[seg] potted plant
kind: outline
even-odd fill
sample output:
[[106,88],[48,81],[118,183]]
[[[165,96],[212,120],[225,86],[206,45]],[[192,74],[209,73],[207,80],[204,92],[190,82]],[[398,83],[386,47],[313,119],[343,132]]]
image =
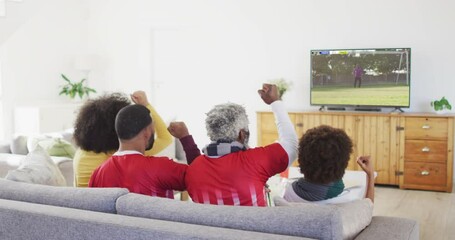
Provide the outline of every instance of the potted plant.
[[269,82],[276,85],[281,99],[285,92],[290,88],[291,84],[291,83],[287,81],[283,78],[278,79],[272,80]]
[[448,100],[444,97],[443,96],[440,100],[436,100],[431,102],[430,105],[433,107],[437,114],[438,113],[443,113],[447,112],[452,109],[452,107]]
[[73,99],[77,96],[81,99],[83,99],[84,95],[88,97],[90,93],[96,93],[96,90],[87,86],[83,85],[86,80],[87,79],[82,79],[81,81],[77,82],[73,82],[67,78],[64,74],[61,74],[61,76],[66,83],[65,85],[61,86],[61,90],[59,94],[60,95],[66,95]]

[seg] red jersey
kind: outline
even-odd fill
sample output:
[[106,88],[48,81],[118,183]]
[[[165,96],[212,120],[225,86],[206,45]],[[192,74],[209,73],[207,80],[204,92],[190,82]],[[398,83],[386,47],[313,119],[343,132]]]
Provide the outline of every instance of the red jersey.
[[164,157],[144,156],[139,153],[135,154],[113,155],[93,172],[89,182],[89,187],[116,187],[127,188],[130,192],[147,195],[161,197],[174,198],[173,190],[177,190],[181,191],[185,190],[184,178],[187,167],[187,164],[180,164],[175,162],[171,159]]
[[264,147],[260,147],[232,153],[223,156],[218,158],[212,158],[202,155],[196,158],[188,167],[185,179],[188,193],[194,202],[200,203],[222,205],[267,206],[265,190],[264,188],[267,181],[270,177],[285,170],[289,163],[287,154],[283,148],[278,142]]

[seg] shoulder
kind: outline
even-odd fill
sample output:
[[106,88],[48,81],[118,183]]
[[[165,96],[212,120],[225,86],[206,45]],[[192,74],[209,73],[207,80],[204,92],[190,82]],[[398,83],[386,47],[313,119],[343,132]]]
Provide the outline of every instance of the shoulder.
[[180,163],[179,163],[168,157],[164,156],[144,156],[144,158],[146,158],[158,164],[170,165],[181,166],[188,166],[188,165]]
[[285,150],[284,149],[280,143],[274,143],[264,146],[252,148],[247,150],[246,152],[248,152],[258,154],[286,154]]
[[81,164],[85,166],[98,166],[112,156],[112,153],[107,154],[103,153],[95,153],[95,152],[78,149],[75,154],[74,158],[73,159],[73,164],[77,165]]

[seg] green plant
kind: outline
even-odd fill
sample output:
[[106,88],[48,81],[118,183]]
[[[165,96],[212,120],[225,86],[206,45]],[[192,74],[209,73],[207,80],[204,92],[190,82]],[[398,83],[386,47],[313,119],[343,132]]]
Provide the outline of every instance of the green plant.
[[450,110],[452,109],[452,107],[448,100],[444,97],[443,96],[440,100],[436,100],[431,102],[430,104],[434,109],[436,111],[440,111],[445,109]]
[[61,86],[61,90],[59,94],[60,95],[66,95],[73,99],[77,96],[78,96],[82,99],[85,95],[89,96],[90,93],[96,93],[96,90],[86,86],[84,86],[84,81],[85,83],[86,79],[82,79],[81,81],[77,82],[73,82],[67,78],[64,74],[61,74],[61,76],[66,83],[65,85]]
[[283,78],[281,78],[279,79],[271,80],[270,83],[275,84],[277,86],[280,97],[280,99],[289,88],[290,88],[291,84],[291,83],[287,81]]

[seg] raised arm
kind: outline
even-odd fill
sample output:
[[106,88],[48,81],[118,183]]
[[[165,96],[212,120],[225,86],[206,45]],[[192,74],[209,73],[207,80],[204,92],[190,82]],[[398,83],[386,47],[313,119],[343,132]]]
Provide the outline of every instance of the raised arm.
[[145,155],[151,156],[157,154],[163,150],[172,143],[173,138],[171,134],[168,132],[166,124],[160,116],[156,111],[149,103],[147,99],[146,95],[144,91],[137,91],[131,94],[131,98],[134,103],[142,105],[148,108],[151,114],[152,119],[154,123],[155,127],[156,138],[152,149],[145,152]]
[[200,151],[193,139],[192,135],[190,135],[185,123],[183,122],[171,122],[168,128],[168,130],[172,136],[179,139],[182,144],[184,150],[186,155],[187,163],[189,165],[191,164],[194,159],[200,155],[201,155]]
[[370,158],[370,156],[361,156],[357,158],[357,162],[358,164],[365,172],[367,176],[366,177],[367,182],[365,198],[369,198],[373,203],[374,201],[374,168]]
[[290,166],[297,156],[298,140],[296,133],[288,114],[283,103],[279,98],[279,94],[276,85],[270,84],[263,84],[263,88],[257,91],[265,103],[271,106],[272,110],[274,114],[277,127],[278,131],[278,141],[281,145],[288,155],[289,161],[288,165]]

